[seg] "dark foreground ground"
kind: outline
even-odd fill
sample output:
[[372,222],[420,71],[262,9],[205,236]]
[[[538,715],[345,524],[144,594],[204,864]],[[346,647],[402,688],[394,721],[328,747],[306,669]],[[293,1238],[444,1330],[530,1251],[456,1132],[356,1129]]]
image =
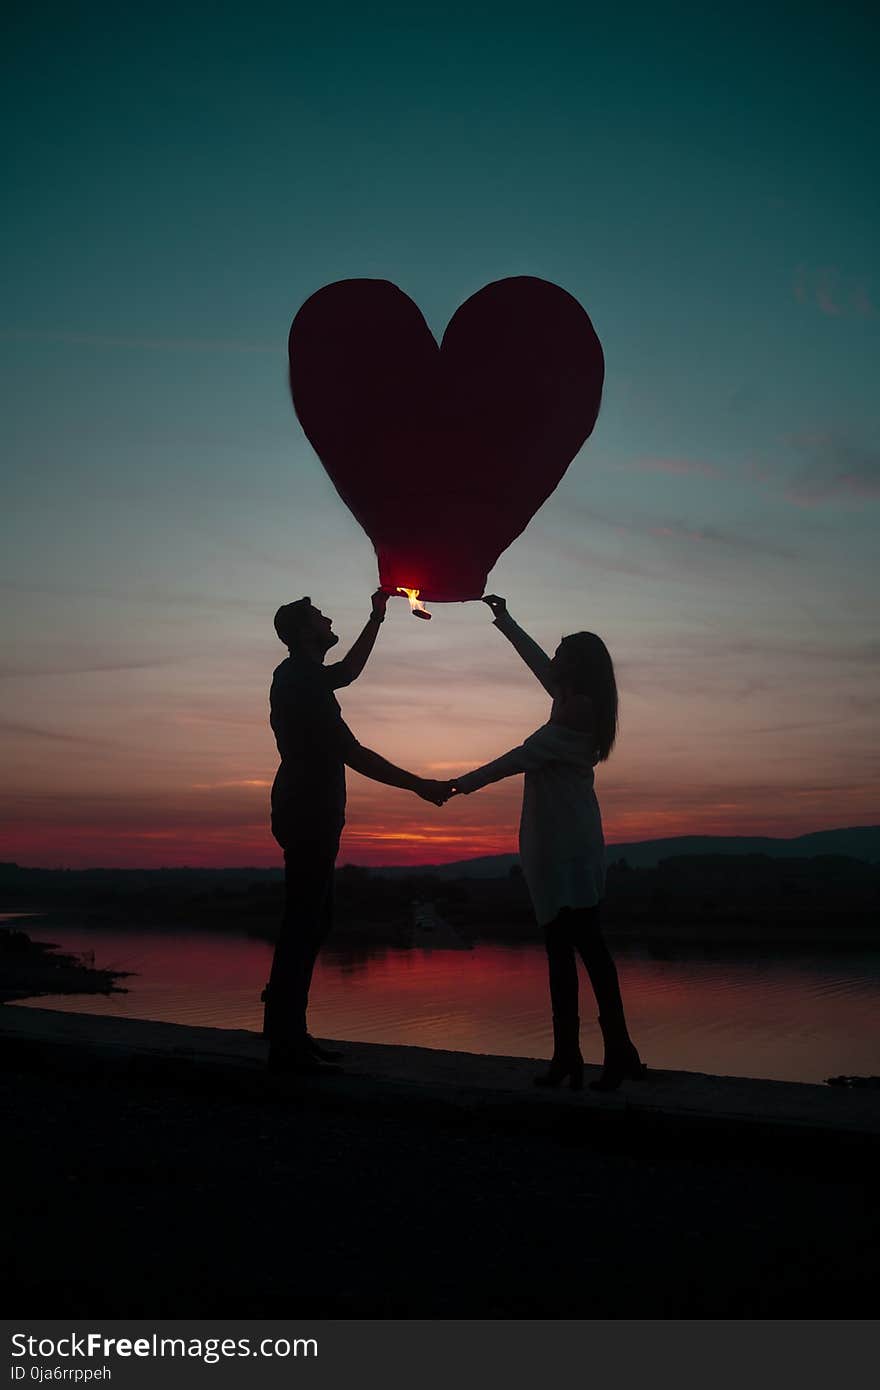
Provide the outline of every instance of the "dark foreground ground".
[[218,1076],[62,1068],[13,1048],[0,1079],[0,1106],[6,1119],[2,1305],[10,1316],[132,1317],[187,1316],[514,1318],[721,1317],[857,1318],[874,1315],[880,1267],[876,1151],[768,1139],[583,1124],[584,1111],[570,1106],[534,1114],[502,1107],[466,1110],[441,1104],[358,1103],[325,1081],[253,1089]]

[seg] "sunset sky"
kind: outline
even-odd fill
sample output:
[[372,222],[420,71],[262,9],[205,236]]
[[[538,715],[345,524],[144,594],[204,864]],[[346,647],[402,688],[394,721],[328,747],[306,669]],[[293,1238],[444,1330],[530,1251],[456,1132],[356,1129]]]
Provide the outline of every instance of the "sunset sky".
[[[307,593],[336,621],[341,654],[365,621],[377,573],[370,543],[337,496],[296,422],[286,385],[286,336],[296,308],[322,284],[356,275],[389,278],[416,300],[438,338],[458,304],[490,280],[529,273],[560,283],[588,309],[606,352],[606,391],[596,430],[555,493],[489,577],[516,617],[551,651],[563,633],[591,627],[615,655],[621,690],[621,741],[597,780],[610,842],[684,833],[793,833],[878,821],[876,527],[880,474],[880,285],[876,148],[876,28],[867,5],[693,6],[557,4],[329,5],[255,4],[16,7],[0,60],[7,171],[3,247],[3,527],[0,551],[0,859],[45,866],[278,865],[266,808],[277,756],[267,721],[268,681],[284,653],[271,628],[276,606]],[[505,752],[546,719],[548,700],[477,604],[437,606],[431,624],[412,620],[403,601],[392,604],[371,665],[340,702],[360,741],[418,773],[445,777]],[[341,860],[365,864],[439,861],[515,849],[520,778],[439,809],[349,773],[349,813]]]

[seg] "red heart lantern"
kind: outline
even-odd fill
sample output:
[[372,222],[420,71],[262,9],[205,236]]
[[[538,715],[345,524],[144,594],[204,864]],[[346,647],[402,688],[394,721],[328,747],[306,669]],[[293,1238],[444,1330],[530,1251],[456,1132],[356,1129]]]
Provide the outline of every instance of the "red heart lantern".
[[554,284],[532,277],[513,277],[489,284],[458,308],[438,346],[419,309],[402,291],[386,280],[354,279],[332,283],[313,294],[296,314],[289,337],[291,391],[298,418],[338,492],[371,539],[378,557],[380,585],[386,590],[417,589],[426,601],[463,601],[482,597],[490,569],[552,492],[594,427],[600,404],[604,373],[603,351],[587,313],[573,297]]

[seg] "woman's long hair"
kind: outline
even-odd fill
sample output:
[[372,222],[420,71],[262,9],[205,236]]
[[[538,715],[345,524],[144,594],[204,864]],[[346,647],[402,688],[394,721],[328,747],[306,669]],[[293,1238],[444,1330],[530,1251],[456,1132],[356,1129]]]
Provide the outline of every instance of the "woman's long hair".
[[565,678],[576,694],[588,697],[592,703],[595,723],[596,747],[600,762],[608,758],[615,743],[618,725],[618,695],[613,663],[605,643],[595,633],[580,632],[562,638],[559,651],[565,658]]

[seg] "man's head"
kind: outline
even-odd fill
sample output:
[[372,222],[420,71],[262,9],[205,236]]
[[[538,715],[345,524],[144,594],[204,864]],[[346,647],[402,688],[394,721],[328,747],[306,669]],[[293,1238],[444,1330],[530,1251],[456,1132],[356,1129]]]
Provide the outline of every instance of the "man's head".
[[321,659],[328,650],[339,641],[338,637],[332,630],[332,620],[313,605],[308,596],[299,600],[283,605],[277,610],[274,620],[275,630],[280,640],[294,653],[305,653]]

